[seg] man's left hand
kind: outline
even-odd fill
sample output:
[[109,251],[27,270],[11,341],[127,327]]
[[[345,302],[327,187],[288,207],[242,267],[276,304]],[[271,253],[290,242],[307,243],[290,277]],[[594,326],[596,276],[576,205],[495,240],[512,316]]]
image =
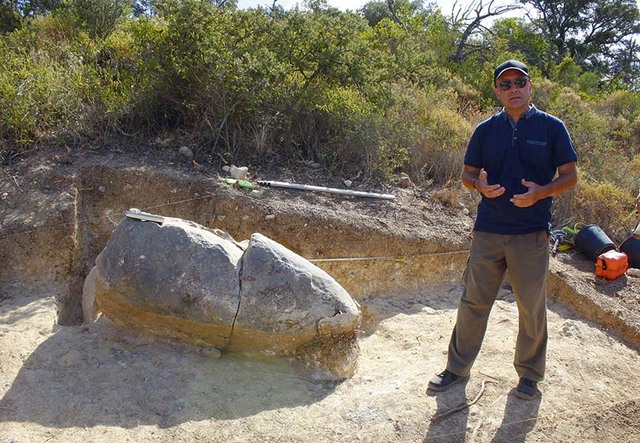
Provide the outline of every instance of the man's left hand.
[[523,194],[515,194],[510,200],[515,206],[520,207],[529,207],[535,204],[540,198],[540,186],[534,182],[522,179],[521,183],[528,188],[527,192]]

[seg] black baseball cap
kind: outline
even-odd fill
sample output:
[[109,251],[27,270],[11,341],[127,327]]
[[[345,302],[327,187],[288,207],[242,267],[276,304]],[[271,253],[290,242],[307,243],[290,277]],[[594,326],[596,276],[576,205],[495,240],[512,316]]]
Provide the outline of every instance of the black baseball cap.
[[527,66],[523,63],[519,61],[515,60],[507,60],[496,67],[494,74],[494,84],[501,75],[505,72],[509,70],[515,70],[519,71],[529,77],[529,71]]

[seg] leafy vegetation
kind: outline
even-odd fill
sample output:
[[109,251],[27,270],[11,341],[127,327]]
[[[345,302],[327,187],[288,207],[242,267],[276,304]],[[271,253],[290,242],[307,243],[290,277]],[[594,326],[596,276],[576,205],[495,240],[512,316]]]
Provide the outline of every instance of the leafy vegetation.
[[[458,179],[465,147],[475,125],[498,109],[492,88],[492,67],[507,58],[520,58],[531,66],[535,105],[565,120],[579,153],[580,183],[576,190],[561,198],[555,214],[555,224],[596,223],[619,240],[633,224],[633,201],[640,184],[640,63],[637,38],[640,27],[639,11],[633,0],[598,0],[582,1],[522,0],[496,8],[493,1],[477,0],[448,14],[421,0],[373,0],[358,11],[340,11],[321,0],[309,0],[304,7],[287,10],[278,7],[238,10],[233,1],[179,0],[132,1],[128,0],[0,0],[0,158],[6,165],[29,152],[52,145],[75,147],[121,142],[137,150],[149,149],[153,140],[177,139],[193,147],[198,162],[217,161],[258,164],[314,161],[335,173],[357,173],[385,179],[399,172],[407,172],[416,183],[462,192]],[[503,16],[527,4],[525,19]]]

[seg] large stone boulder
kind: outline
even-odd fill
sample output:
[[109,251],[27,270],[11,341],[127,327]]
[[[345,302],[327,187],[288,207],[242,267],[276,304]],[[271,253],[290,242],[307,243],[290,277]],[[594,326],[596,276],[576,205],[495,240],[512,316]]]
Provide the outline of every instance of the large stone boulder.
[[208,346],[224,349],[228,344],[239,301],[238,264],[243,252],[242,246],[222,232],[210,230],[194,223],[174,218],[165,218],[162,225],[125,218],[118,226],[96,261],[96,265],[85,282],[83,296],[83,312],[94,302],[99,310],[115,323],[133,329],[202,346]]
[[242,258],[241,275],[240,302],[229,349],[252,350],[263,350],[276,354],[287,353],[319,336],[352,332],[357,328],[360,315],[359,307],[347,292],[327,273],[283,246],[259,233],[251,235],[249,244]]
[[240,303],[231,338],[229,349],[260,351],[276,355],[289,355],[294,353],[298,361],[317,378],[325,379],[352,375],[355,370],[357,351],[356,331],[359,325],[361,315],[359,306],[344,289],[327,273],[280,244],[258,233],[254,233],[241,260]]
[[99,311],[116,324],[135,330],[204,347],[214,347],[219,349],[279,356],[292,356],[319,378],[346,378],[354,372],[357,353],[356,333],[361,317],[359,306],[331,276],[302,257],[261,234],[252,234],[250,241],[239,243],[223,231],[210,229],[181,219],[165,218],[162,224],[125,218],[116,228],[86,280],[83,291],[83,311],[86,321],[94,321]]

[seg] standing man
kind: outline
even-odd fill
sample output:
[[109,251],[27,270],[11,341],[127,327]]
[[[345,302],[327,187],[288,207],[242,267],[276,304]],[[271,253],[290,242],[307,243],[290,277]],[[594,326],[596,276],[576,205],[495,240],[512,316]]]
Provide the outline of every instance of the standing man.
[[501,111],[478,125],[472,136],[465,155],[462,182],[469,189],[478,191],[482,197],[478,207],[468,263],[463,275],[464,290],[458,307],[456,324],[449,342],[447,368],[428,383],[428,390],[442,391],[459,382],[467,379],[482,344],[490,312],[507,270],[519,311],[519,326],[515,351],[514,366],[520,379],[516,391],[518,398],[533,399],[541,394],[536,384],[544,378],[547,340],[546,288],[549,259],[548,233],[550,229],[552,198],[571,188],[577,182],[576,153],[563,121],[535,108],[530,102],[532,87],[527,66],[517,60],[507,60],[494,70],[494,93],[504,107]]

